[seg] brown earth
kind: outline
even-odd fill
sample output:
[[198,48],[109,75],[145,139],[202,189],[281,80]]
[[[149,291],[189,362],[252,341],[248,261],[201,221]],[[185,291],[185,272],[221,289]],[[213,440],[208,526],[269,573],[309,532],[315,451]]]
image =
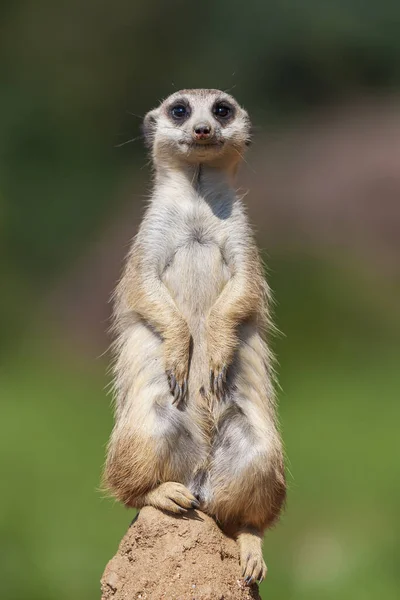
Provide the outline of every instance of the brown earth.
[[237,545],[234,540],[225,536],[212,519],[198,511],[192,511],[188,516],[176,517],[165,514],[152,507],[144,507],[121,541],[118,551],[108,564],[101,580],[102,600],[260,600],[257,585],[245,586],[241,577]]

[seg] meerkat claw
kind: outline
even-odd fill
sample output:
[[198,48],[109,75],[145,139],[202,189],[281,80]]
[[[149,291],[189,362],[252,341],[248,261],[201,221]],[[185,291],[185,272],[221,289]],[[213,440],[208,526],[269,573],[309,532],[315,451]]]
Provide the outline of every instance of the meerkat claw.
[[219,399],[223,398],[225,391],[225,387],[227,375],[227,368],[225,364],[221,369],[216,370],[212,369],[210,371],[210,389],[213,394]]
[[183,382],[182,391],[182,402],[185,398],[187,393],[187,389],[188,383],[187,385],[187,380],[186,378]]
[[211,390],[214,395],[219,399],[218,379],[218,375],[217,375],[216,371],[212,370],[212,379]]
[[181,385],[180,387],[179,383],[176,383],[175,389],[173,393],[174,398],[173,403],[174,404],[175,404],[179,403],[181,395]]
[[174,375],[173,375],[171,371],[167,372],[169,386],[171,393],[174,393],[174,391],[176,384],[176,379]]
[[170,381],[170,390],[173,397],[172,404],[177,406],[184,401],[187,394],[188,384],[185,378],[182,384],[177,382],[175,377],[172,375],[173,380]]
[[217,382],[219,395],[222,396],[224,391],[224,387],[223,372],[221,372],[218,377],[218,378]]

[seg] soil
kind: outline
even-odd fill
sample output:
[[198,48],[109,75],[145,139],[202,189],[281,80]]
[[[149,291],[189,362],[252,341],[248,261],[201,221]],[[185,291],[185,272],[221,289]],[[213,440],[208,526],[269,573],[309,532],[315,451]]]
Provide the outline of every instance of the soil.
[[193,511],[182,517],[170,516],[151,507],[145,507],[140,512],[137,518],[128,530],[121,542],[117,553],[108,564],[102,578],[102,600],[261,600],[256,583],[248,588],[241,579],[237,543],[225,535],[211,518],[198,511]]

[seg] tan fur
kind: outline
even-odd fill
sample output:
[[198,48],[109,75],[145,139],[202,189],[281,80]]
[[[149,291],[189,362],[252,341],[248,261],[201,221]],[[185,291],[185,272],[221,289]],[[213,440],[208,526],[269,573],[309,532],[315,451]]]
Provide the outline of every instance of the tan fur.
[[[105,483],[116,497],[127,505],[139,507],[148,504],[179,513],[200,502],[201,509],[215,517],[223,527],[238,536],[244,575],[248,581],[265,576],[266,569],[261,552],[262,532],[278,518],[285,496],[285,482],[281,442],[276,422],[272,361],[264,336],[269,322],[268,309],[269,293],[259,256],[241,199],[234,190],[234,177],[249,138],[249,120],[247,114],[231,96],[217,90],[184,90],[173,94],[145,117],[144,129],[155,167],[155,184],[148,209],[130,251],[124,273],[115,295],[115,357],[116,422],[110,442],[105,471]],[[185,119],[178,121],[172,114],[177,104],[185,107]],[[226,118],[219,117],[216,108],[222,104],[231,108]],[[207,140],[198,139],[199,123],[207,127]]]
[[250,581],[258,579],[261,582],[265,577],[267,572],[267,568],[262,556],[262,537],[256,529],[247,528],[239,531],[237,535],[237,539],[239,547],[240,557],[240,561],[242,568],[242,574],[245,579]]

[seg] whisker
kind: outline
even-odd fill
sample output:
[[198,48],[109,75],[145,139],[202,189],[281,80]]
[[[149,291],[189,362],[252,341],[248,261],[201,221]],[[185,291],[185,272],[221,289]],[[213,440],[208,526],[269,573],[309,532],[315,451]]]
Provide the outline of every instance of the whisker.
[[256,174],[256,172],[248,162],[245,158],[242,153],[240,153],[238,149],[235,147],[232,148],[237,152],[240,157],[246,164],[253,173]]
[[126,110],[126,114],[128,114],[135,117],[140,119],[144,119],[144,116],[140,115],[138,115],[128,110]]
[[196,164],[194,171],[191,183],[192,187],[196,178],[197,179],[200,169],[200,164],[198,167]]
[[131,143],[143,138],[143,136],[141,135],[136,137],[115,145],[114,144],[114,148],[118,148],[130,143]]
[[145,162],[141,168],[141,170],[142,170],[152,165],[152,158],[149,159],[149,160]]

